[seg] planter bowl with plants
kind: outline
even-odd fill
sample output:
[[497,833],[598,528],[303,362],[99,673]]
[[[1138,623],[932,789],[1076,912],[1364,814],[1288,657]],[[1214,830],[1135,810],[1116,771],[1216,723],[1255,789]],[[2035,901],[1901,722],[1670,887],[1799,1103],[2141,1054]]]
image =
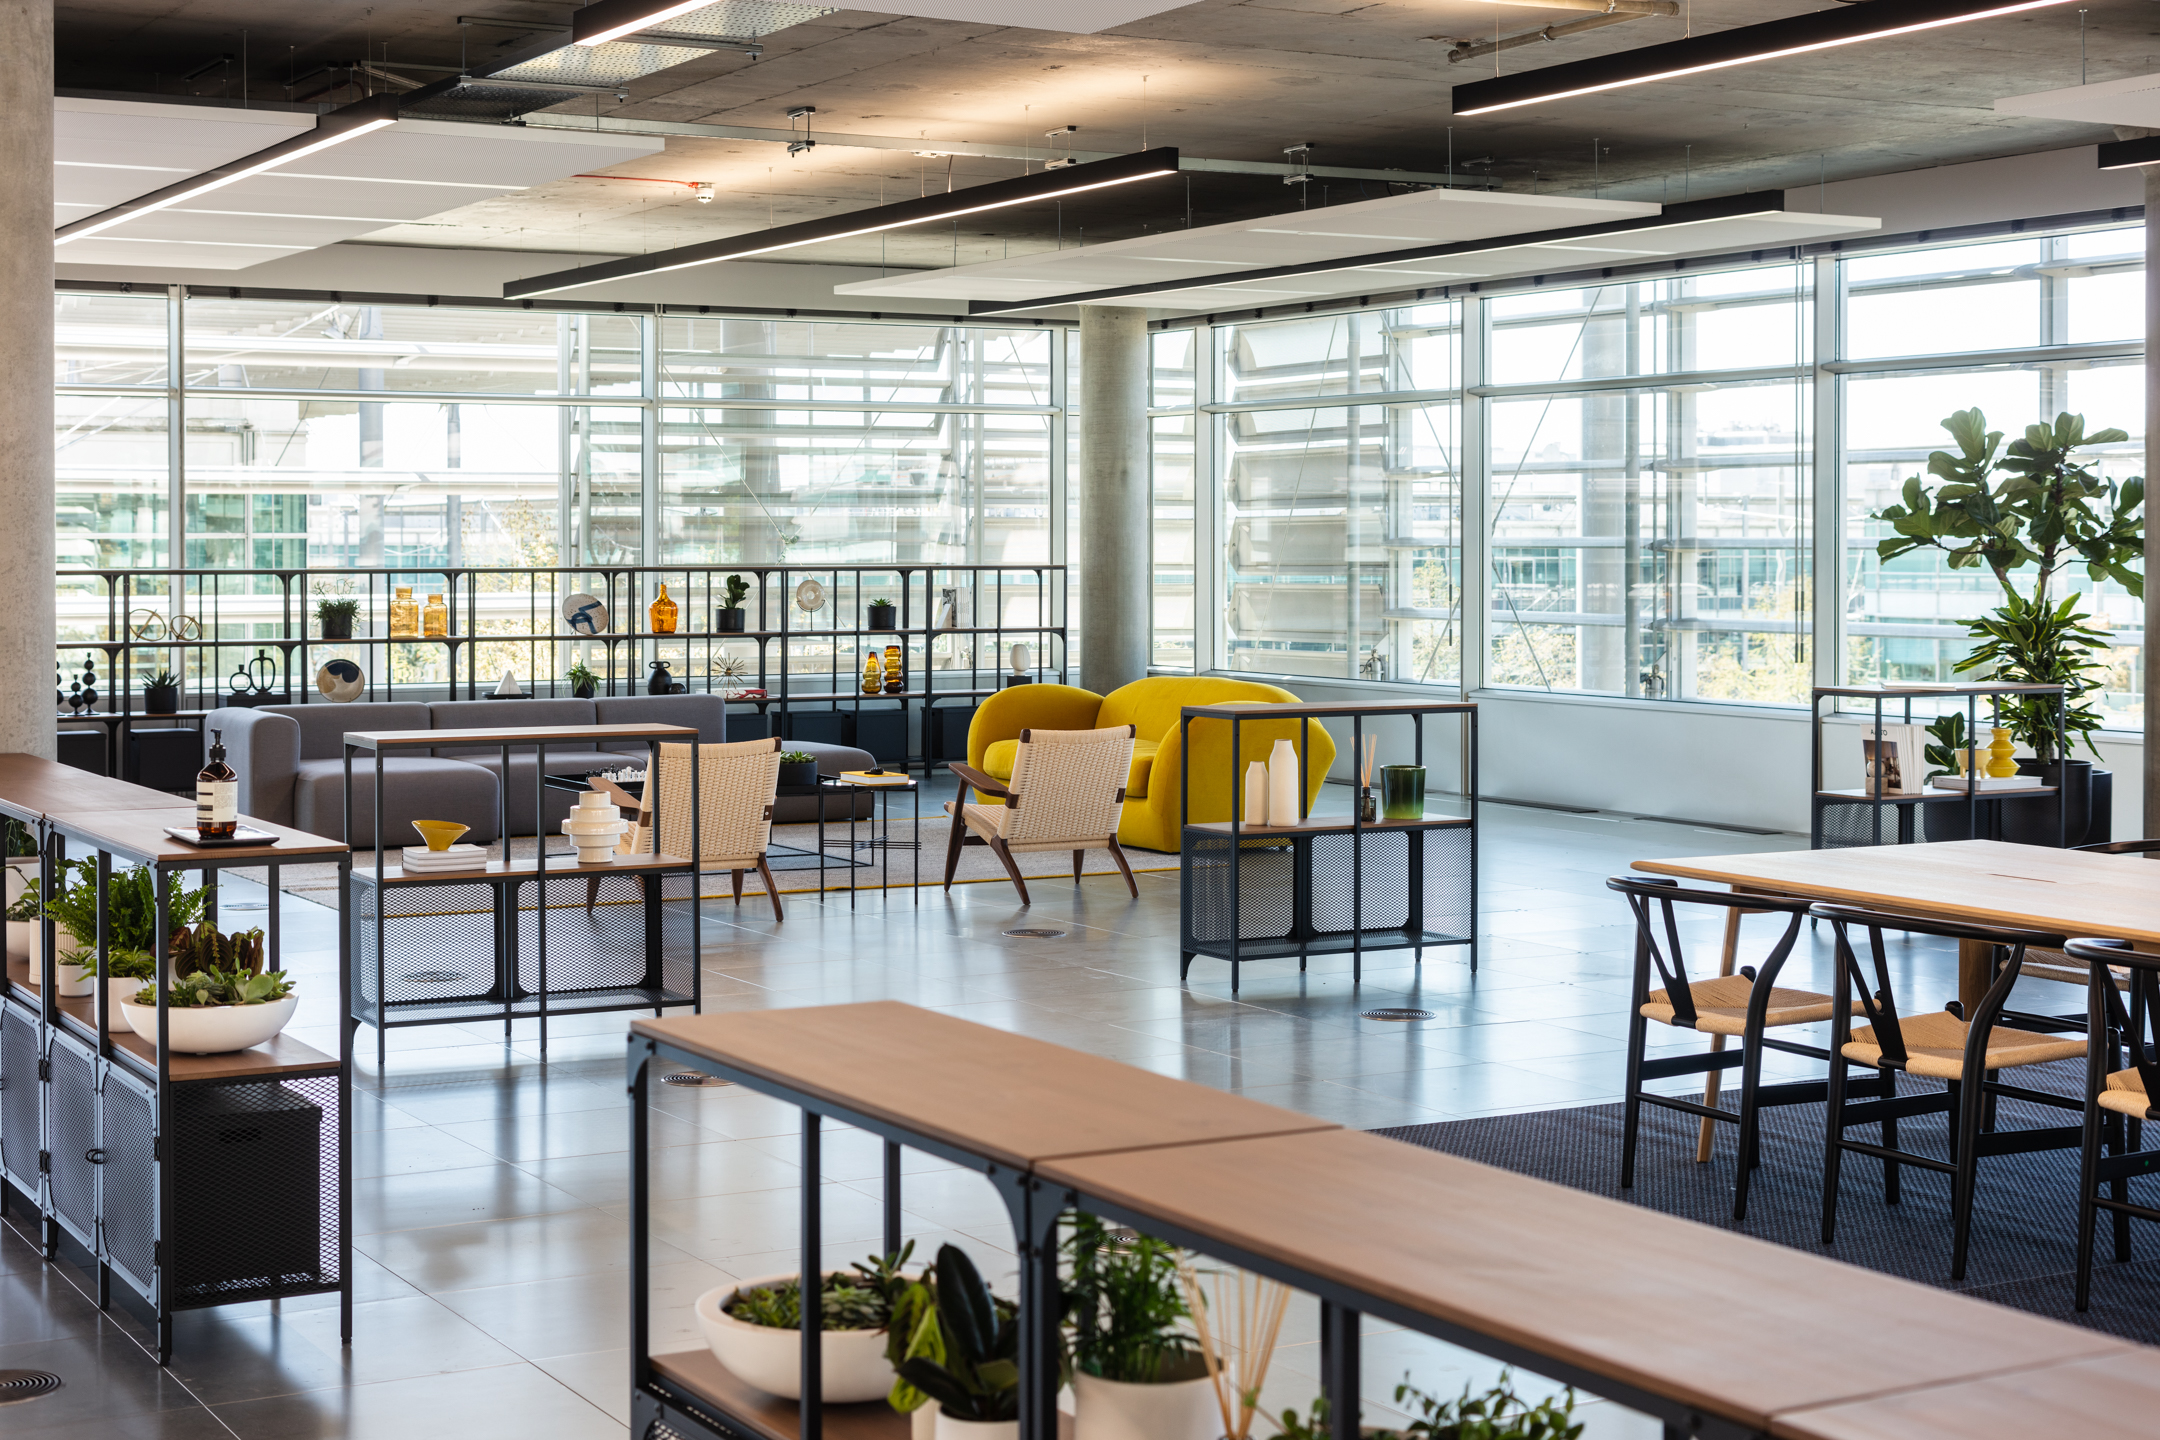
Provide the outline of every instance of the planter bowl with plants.
[[891,601],[872,601],[868,608],[868,629],[875,631],[892,631],[896,625],[897,608]]
[[818,761],[812,753],[798,750],[791,750],[781,753],[777,784],[781,787],[815,787],[818,783]]
[[143,681],[144,713],[148,715],[171,715],[178,712],[181,689],[177,678],[171,671],[161,670]]
[[352,598],[321,598],[317,605],[317,616],[324,640],[344,640],[353,638],[354,623],[359,610],[359,600]]
[[[223,934],[208,924],[177,930],[171,945],[171,964],[178,977],[172,982],[166,1001],[169,1044],[175,1052],[198,1054],[222,1053],[249,1048],[273,1038],[289,1023],[298,1003],[291,982],[280,972],[265,970],[265,940],[261,929]],[[155,989],[147,984],[123,1005],[123,1013],[134,1032],[154,1046],[157,1042],[158,1016]]]
[[[861,1403],[885,1398],[896,1380],[888,1333],[893,1297],[909,1287],[898,1271],[912,1249],[911,1245],[896,1255],[857,1264],[853,1271],[830,1271],[822,1277],[821,1396],[826,1403]],[[742,1281],[705,1292],[694,1307],[709,1349],[724,1367],[750,1385],[783,1399],[801,1399],[801,1308],[798,1276],[790,1273]]]

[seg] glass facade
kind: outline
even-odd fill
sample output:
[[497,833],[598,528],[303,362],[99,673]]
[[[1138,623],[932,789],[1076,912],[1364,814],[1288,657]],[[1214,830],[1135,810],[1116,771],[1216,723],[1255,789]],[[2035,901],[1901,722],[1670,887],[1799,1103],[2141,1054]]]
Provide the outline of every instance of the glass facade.
[[[1810,685],[1946,678],[1970,646],[1962,620],[1998,603],[1992,579],[1921,553],[1878,565],[1872,520],[1950,439],[1938,421],[1975,404],[2010,436],[2066,410],[2131,437],[2092,452],[2101,473],[2117,481],[2142,469],[2142,227],[2111,226],[2051,235],[1776,260],[1565,289],[1535,286],[1410,307],[1158,331],[1155,338],[1157,664],[1266,674],[1780,706],[1805,704]],[[2102,707],[2112,728],[2138,726],[2142,611],[2115,583],[2094,584],[2077,568],[2062,577],[2119,638]]]

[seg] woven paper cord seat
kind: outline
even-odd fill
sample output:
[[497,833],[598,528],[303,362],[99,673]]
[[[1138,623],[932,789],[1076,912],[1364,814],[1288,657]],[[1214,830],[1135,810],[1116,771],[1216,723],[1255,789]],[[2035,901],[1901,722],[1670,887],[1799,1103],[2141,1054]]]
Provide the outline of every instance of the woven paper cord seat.
[[[1945,1011],[1898,1018],[1907,1053],[1906,1073],[1948,1080],[1961,1080],[1968,1024]],[[1984,1069],[1997,1070],[2080,1057],[2086,1053],[2086,1039],[2014,1030],[1997,1026],[1990,1034]],[[1878,1067],[1883,1057],[1871,1026],[1855,1027],[1853,1040],[1841,1048],[1848,1061]]]
[[[1748,1003],[1754,982],[1745,976],[1737,975],[1692,981],[1688,987],[1697,1008],[1693,1029],[1705,1033],[1741,1036],[1745,1034]],[[1771,990],[1765,1020],[1766,1028],[1829,1020],[1834,1006],[1830,996],[1776,987]],[[1645,1018],[1669,1025],[1674,1024],[1675,1011],[1665,990],[1651,991],[1640,1012]]]

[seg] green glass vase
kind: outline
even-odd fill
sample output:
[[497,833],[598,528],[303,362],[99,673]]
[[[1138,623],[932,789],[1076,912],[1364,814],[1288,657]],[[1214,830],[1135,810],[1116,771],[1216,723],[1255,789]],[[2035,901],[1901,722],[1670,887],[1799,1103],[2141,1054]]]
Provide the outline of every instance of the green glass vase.
[[1388,765],[1380,768],[1381,792],[1381,820],[1419,820],[1424,814],[1425,767],[1411,765]]

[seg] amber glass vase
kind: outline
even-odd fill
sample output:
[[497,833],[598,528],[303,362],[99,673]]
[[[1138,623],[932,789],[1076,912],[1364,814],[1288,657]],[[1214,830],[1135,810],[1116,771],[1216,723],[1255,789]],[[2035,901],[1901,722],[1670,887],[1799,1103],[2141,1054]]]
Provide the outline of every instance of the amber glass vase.
[[883,688],[886,693],[902,693],[905,689],[903,650],[899,645],[887,645],[883,653]]
[[649,607],[649,617],[651,632],[655,634],[674,634],[677,629],[679,614],[679,605],[669,597],[666,584],[661,583],[657,597]]
[[873,695],[881,693],[882,687],[882,672],[877,651],[873,649],[865,653],[860,687],[861,693]]
[[420,638],[420,605],[412,598],[412,586],[397,586],[389,610],[389,637],[396,639]]
[[422,611],[422,634],[424,638],[442,638],[448,635],[447,608],[441,594],[430,594]]

